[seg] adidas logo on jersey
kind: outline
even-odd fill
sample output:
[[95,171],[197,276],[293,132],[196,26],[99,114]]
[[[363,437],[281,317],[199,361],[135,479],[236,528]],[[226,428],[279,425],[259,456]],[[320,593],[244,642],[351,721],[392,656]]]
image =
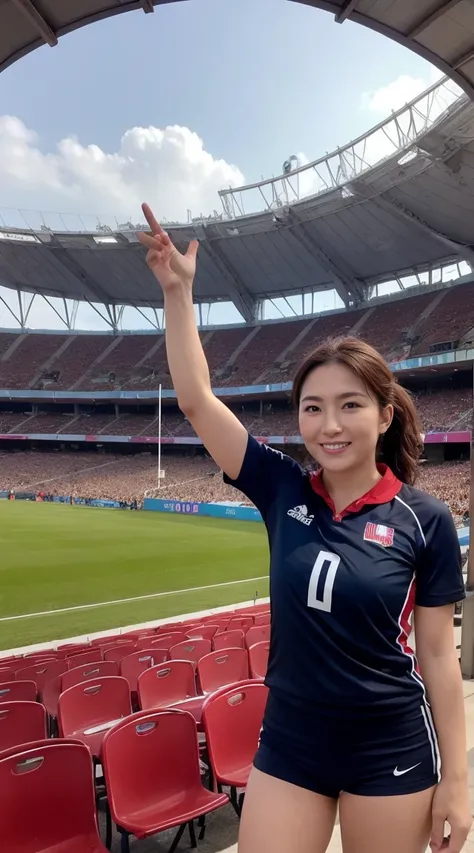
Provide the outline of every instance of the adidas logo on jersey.
[[288,510],[287,514],[291,517],[308,526],[311,524],[314,519],[314,515],[309,515],[308,510],[306,505],[300,505]]

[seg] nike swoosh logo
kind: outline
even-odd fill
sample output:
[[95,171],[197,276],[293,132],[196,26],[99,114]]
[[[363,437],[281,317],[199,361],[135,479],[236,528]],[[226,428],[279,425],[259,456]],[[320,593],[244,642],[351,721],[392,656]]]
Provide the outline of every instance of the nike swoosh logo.
[[419,766],[420,766],[421,762],[420,762],[408,768],[403,770],[399,770],[397,766],[393,772],[394,777],[395,776],[400,776],[404,775]]

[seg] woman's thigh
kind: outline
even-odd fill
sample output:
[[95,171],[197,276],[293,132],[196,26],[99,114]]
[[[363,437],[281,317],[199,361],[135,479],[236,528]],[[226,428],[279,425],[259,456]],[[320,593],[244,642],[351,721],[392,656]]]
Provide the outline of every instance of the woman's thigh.
[[435,786],[426,790],[416,793],[391,796],[364,796],[342,793],[339,802],[339,817],[344,853],[401,853],[425,853],[429,840],[431,828],[431,807]]
[[238,853],[309,853],[325,853],[329,843],[335,823],[337,804],[335,799],[318,794],[272,776],[253,768],[247,786],[239,834]]

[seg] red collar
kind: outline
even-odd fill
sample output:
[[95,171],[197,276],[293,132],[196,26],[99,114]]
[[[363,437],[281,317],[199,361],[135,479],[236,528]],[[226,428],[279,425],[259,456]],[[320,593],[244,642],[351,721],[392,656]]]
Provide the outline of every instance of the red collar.
[[323,498],[332,511],[335,520],[341,520],[342,517],[352,512],[357,512],[363,507],[369,504],[382,504],[391,501],[399,492],[402,486],[402,482],[398,479],[387,465],[379,464],[377,467],[382,476],[375,486],[362,496],[348,506],[337,515],[335,511],[335,505],[324,484],[322,477],[322,469],[310,474],[310,482],[314,492]]

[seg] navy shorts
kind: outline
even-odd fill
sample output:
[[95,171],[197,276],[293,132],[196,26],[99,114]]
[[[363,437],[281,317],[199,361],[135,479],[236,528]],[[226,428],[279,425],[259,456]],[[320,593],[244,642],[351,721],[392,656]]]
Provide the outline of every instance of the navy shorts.
[[425,703],[400,713],[374,713],[336,718],[328,713],[306,709],[270,691],[258,750],[253,765],[264,773],[327,797],[336,798],[343,792],[367,796],[389,796],[414,793],[430,788],[438,783],[440,766],[438,746],[429,706]]

